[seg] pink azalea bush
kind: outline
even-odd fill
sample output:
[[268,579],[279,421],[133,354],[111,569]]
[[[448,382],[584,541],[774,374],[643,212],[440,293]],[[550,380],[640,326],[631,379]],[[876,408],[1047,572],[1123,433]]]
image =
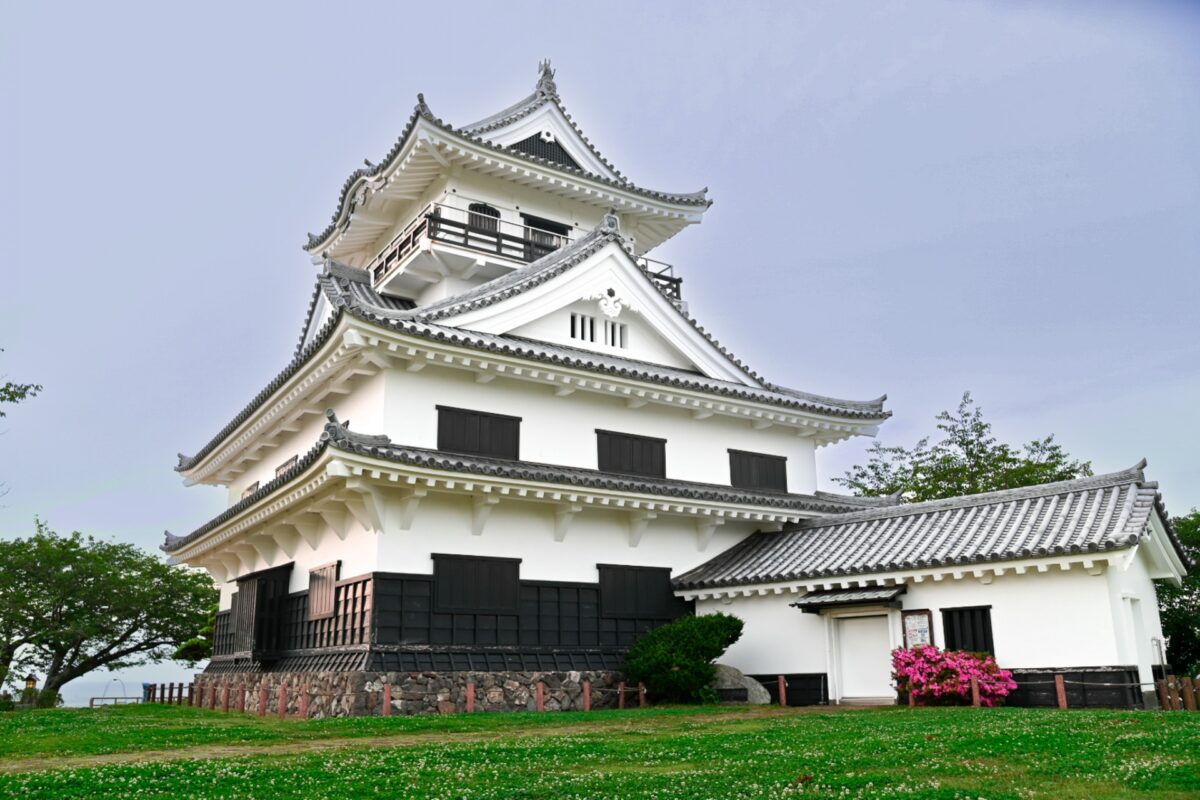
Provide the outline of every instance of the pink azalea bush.
[[912,694],[917,704],[925,705],[948,705],[969,704],[971,700],[971,677],[977,678],[981,704],[989,707],[999,705],[1017,686],[1009,671],[999,668],[992,656],[962,651],[943,651],[932,645],[922,645],[910,649],[898,648],[892,652],[893,678],[900,693]]

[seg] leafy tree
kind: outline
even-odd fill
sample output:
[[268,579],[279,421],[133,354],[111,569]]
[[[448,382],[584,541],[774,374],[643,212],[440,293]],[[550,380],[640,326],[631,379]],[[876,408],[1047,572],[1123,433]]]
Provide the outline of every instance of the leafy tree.
[[198,635],[186,641],[175,650],[171,657],[174,660],[187,662],[191,664],[211,658],[213,652],[216,621],[219,610],[219,604],[213,604],[210,609],[206,623],[200,630]]
[[[14,404],[35,396],[42,390],[42,386],[38,384],[21,384],[8,381],[0,384],[0,404]],[[6,415],[5,411],[0,407],[0,419]]]
[[[6,417],[6,413],[2,407],[4,403],[14,404],[35,396],[42,390],[42,386],[38,384],[20,384],[5,380],[0,386],[0,418]],[[0,482],[0,498],[7,494],[7,489]],[[0,686],[3,686],[3,672],[0,672]],[[0,352],[4,352],[1,347]]]
[[980,407],[976,406],[969,392],[964,392],[956,413],[944,411],[935,418],[943,438],[931,445],[929,437],[922,438],[913,447],[885,446],[877,440],[868,451],[870,457],[866,465],[857,465],[835,481],[861,496],[899,495],[906,502],[916,502],[1032,485],[1092,475],[1090,462],[1073,460],[1050,435],[1017,447],[998,442]]
[[740,618],[721,613],[696,616],[686,616],[649,631],[634,642],[626,656],[624,672],[630,680],[645,683],[647,689],[655,698],[671,702],[696,702],[708,699],[709,687],[715,678],[716,670],[713,662],[741,637],[744,622]]
[[[1169,638],[1168,659],[1177,674],[1200,675],[1200,566],[1196,566],[1185,576],[1181,588],[1162,582],[1157,585],[1163,633]],[[1200,565],[1200,510],[1193,509],[1189,514],[1173,519],[1173,527],[1183,546],[1184,553],[1194,565]]]
[[48,696],[55,696],[66,683],[99,668],[118,669],[167,659],[179,646],[195,636],[206,623],[210,607],[217,602],[217,592],[209,576],[169,564],[131,545],[105,542],[77,533],[60,537],[39,520],[34,536],[0,543],[0,618],[0,682],[11,676],[15,662],[46,675],[42,690]]

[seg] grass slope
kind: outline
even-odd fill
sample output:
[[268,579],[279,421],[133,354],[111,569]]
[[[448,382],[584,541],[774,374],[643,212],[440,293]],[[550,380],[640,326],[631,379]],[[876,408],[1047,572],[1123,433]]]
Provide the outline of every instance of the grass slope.
[[285,721],[185,708],[129,707],[103,710],[66,710],[0,715],[0,798],[325,798],[784,798],[1151,798],[1200,798],[1200,714],[1010,709],[899,709],[825,710],[677,708],[603,712]]

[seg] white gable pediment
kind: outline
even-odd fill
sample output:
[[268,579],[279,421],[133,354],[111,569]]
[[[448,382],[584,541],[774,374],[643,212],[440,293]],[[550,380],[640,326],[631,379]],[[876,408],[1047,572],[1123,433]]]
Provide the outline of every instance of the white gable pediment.
[[[442,319],[441,324],[497,335],[508,334],[681,369],[695,370],[708,377],[758,387],[762,384],[731,361],[729,357],[703,335],[660,291],[616,242],[609,242],[578,264],[544,282],[494,303]],[[579,325],[591,326],[585,335],[579,335]]]
[[547,101],[535,111],[507,125],[488,132],[484,137],[498,146],[508,147],[536,135],[546,142],[557,142],[584,171],[612,180],[619,180],[620,176],[597,156],[582,138],[555,102]]

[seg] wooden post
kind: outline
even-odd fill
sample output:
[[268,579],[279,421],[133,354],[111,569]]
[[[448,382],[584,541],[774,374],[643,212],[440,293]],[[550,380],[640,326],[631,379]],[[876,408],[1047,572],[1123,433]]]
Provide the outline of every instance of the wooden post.
[[1181,680],[1181,693],[1185,709],[1189,711],[1197,711],[1198,709],[1195,684],[1192,678],[1184,676]]
[[287,683],[282,683],[279,692],[279,719],[285,719],[287,714]]
[[228,712],[230,707],[230,696],[229,698],[230,688],[228,684],[224,684],[222,688],[222,709],[224,712]]
[[621,681],[618,685],[618,709],[625,709],[625,682]]
[[382,716],[390,716],[392,712],[392,688],[390,683],[385,683],[383,687],[382,712]]
[[244,712],[246,705],[246,698],[247,688],[244,684],[240,684],[237,690],[237,695],[236,710],[239,712]]
[[787,685],[787,681],[783,675],[778,675],[777,680],[779,703],[780,707],[787,707],[788,704],[786,691]]
[[209,706],[210,709],[215,709],[217,701],[217,685],[214,683],[210,685]]
[[1065,680],[1063,674],[1057,674],[1055,677],[1055,683],[1058,706],[1061,709],[1068,709],[1068,703],[1065,685]]
[[647,704],[646,688],[643,682],[639,682],[638,687],[638,691],[639,707],[645,707]]
[[1183,710],[1179,689],[1180,685],[1178,678],[1174,674],[1167,677],[1167,687],[1171,710]]
[[476,685],[472,682],[468,682],[466,685],[466,698],[465,700],[467,713],[472,713],[475,711],[476,699]]
[[147,702],[151,703],[155,703],[155,697],[156,685],[152,683],[149,688],[147,698]]
[[1169,694],[1167,688],[1167,683],[1166,679],[1156,681],[1156,686],[1161,709],[1165,711],[1171,710],[1171,704]]
[[972,706],[977,708],[981,706],[980,691],[977,677],[973,676],[970,679],[970,689],[972,704]]
[[309,719],[310,687],[307,681],[302,688],[302,693],[299,700],[299,712],[302,719]]
[[536,685],[536,709],[539,713],[545,711],[545,688],[543,682],[539,681]]
[[175,700],[175,683],[172,682],[167,684],[167,704],[174,704]]
[[268,691],[265,682],[260,683],[258,713],[259,716],[265,716],[267,712]]
[[189,707],[193,706],[194,700],[194,691],[195,687],[194,683],[189,683],[187,689],[187,704]]
[[907,703],[909,708],[915,708],[916,704],[915,693],[910,687],[907,697]]
[[582,685],[583,697],[583,711],[587,712],[591,710],[591,686],[590,681],[585,680]]

